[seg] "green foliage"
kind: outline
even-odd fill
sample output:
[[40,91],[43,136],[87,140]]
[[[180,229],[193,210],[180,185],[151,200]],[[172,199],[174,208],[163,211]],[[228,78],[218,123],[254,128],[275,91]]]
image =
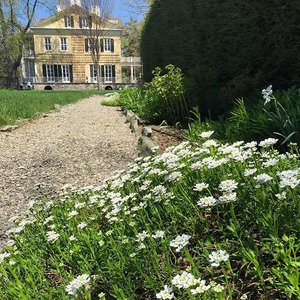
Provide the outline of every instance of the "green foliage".
[[216,121],[209,121],[203,122],[197,120],[190,124],[186,134],[187,138],[196,140],[198,133],[207,129],[214,130],[219,140],[231,142],[238,140],[248,141],[264,139],[271,136],[275,138],[279,139],[279,146],[286,148],[286,144],[290,142],[295,142],[300,143],[300,89],[288,89],[290,90],[277,92],[271,97],[271,101],[265,105],[261,102],[251,106],[242,99],[237,100],[234,107],[229,113],[227,118]]
[[120,106],[120,102],[119,100],[120,98],[119,93],[114,93],[114,94],[103,100],[102,100],[101,104],[105,106],[111,106],[113,107]]
[[151,81],[152,77],[151,71],[156,67],[163,67],[169,64],[174,64],[182,69],[185,77],[185,86],[190,107],[199,106],[203,116],[221,114],[232,107],[234,99],[245,97],[250,100],[253,94],[269,83],[273,84],[277,89],[288,88],[294,85],[299,85],[300,63],[297,59],[300,40],[299,19],[300,8],[297,0],[286,1],[282,0],[261,1],[255,0],[250,3],[246,0],[238,1],[198,0],[158,0],[153,2],[151,9],[146,19],[141,42],[141,54],[144,66],[144,77],[146,81]]
[[4,90],[0,90],[0,127],[8,124],[12,124],[18,119],[33,118],[37,112],[47,112],[54,109],[54,104],[64,105],[72,103],[95,94],[102,94],[107,92],[105,91],[48,91],[6,90],[2,89]]
[[[274,141],[267,139],[257,151],[256,146],[242,143],[222,144],[210,138],[210,132],[202,132],[202,138],[192,143],[185,142],[168,150],[160,156],[138,160],[126,170],[116,173],[113,178],[105,181],[101,186],[81,188],[66,187],[57,193],[57,198],[43,196],[37,201],[30,203],[30,219],[20,222],[8,232],[10,239],[0,254],[0,300],[39,299],[47,300],[58,299],[67,300],[72,295],[76,299],[169,299],[188,300],[205,299],[209,300],[242,299],[300,299],[299,281],[300,261],[299,254],[300,223],[299,194],[300,190],[299,157],[296,147],[292,147],[286,155],[280,155],[273,147]],[[166,286],[173,288],[168,298],[161,298],[158,293]]]
[[141,117],[145,117],[144,108],[144,95],[143,91],[137,88],[127,88],[122,90],[121,90],[119,96],[120,94],[119,100],[120,106],[132,111]]
[[165,74],[161,75],[163,69],[157,68],[153,71],[154,77],[152,81],[144,85],[144,90],[134,89],[125,89],[120,92],[120,105],[135,112],[140,116],[153,122],[160,123],[164,121],[170,124],[174,124],[178,122],[186,122],[188,114],[187,104],[185,98],[185,93],[183,85],[183,75],[181,70],[172,65],[168,65],[165,69]]

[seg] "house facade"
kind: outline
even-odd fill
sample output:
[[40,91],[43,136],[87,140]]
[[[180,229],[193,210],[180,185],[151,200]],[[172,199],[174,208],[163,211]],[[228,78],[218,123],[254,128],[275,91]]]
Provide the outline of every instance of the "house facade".
[[58,6],[58,12],[53,16],[31,27],[34,49],[25,52],[22,64],[23,82],[25,83],[32,84],[35,89],[76,89],[80,88],[93,89],[99,87],[105,89],[111,89],[120,88],[123,86],[136,84],[141,79],[142,68],[140,58],[128,57],[122,57],[121,44],[121,37],[122,31],[117,20],[107,20],[103,21],[100,16],[100,9],[97,7],[91,7],[89,12],[77,3],[68,7]]

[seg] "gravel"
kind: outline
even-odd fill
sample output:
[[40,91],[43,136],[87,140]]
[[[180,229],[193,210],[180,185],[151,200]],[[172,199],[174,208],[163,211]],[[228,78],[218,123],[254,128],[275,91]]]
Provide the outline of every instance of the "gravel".
[[51,113],[48,117],[40,118],[28,123],[12,132],[0,132],[0,245],[5,232],[11,225],[10,218],[22,215],[28,202],[38,196],[41,192],[52,193],[59,190],[63,186],[67,184],[80,187],[91,185],[99,185],[106,178],[110,177],[116,170],[123,169],[136,158],[138,152],[137,147],[138,136],[131,133],[124,117],[118,109],[114,107],[101,106],[100,102],[103,96],[93,96],[80,102],[62,107],[59,112]]

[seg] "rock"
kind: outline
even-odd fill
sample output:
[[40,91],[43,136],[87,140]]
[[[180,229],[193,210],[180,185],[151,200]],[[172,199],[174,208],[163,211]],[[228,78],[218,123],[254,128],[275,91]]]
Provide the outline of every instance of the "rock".
[[149,137],[143,136],[139,139],[139,141],[141,144],[141,146],[139,156],[142,157],[153,156],[151,155],[155,154],[158,147]]
[[130,120],[130,128],[132,133],[134,133],[138,131],[138,127],[139,128],[137,119],[134,118]]
[[2,132],[10,132],[18,128],[20,126],[14,125],[6,125],[8,126],[1,127],[0,130]]
[[16,126],[20,126],[19,127],[24,125],[29,122],[29,119],[20,119],[16,121],[15,124]]
[[149,139],[152,135],[152,129],[149,127],[143,127],[142,131],[142,135],[146,137],[149,137]]
[[126,114],[126,119],[125,123],[127,123],[131,121],[132,119],[136,119],[136,117],[134,113],[132,111],[128,110]]
[[59,104],[54,104],[54,108],[56,111],[60,111],[61,107]]

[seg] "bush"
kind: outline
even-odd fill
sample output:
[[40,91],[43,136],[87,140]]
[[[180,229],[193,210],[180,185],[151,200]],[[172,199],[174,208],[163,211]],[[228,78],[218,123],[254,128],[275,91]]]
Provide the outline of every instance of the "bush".
[[198,106],[203,116],[222,114],[232,107],[234,99],[245,97],[250,100],[254,94],[271,81],[277,89],[286,89],[294,85],[299,85],[300,79],[300,60],[296,59],[299,53],[300,33],[298,29],[300,24],[298,0],[283,1],[285,0],[267,1],[256,0],[249,2],[248,0],[232,1],[206,0],[161,0],[152,2],[150,11],[146,19],[141,42],[141,54],[143,62],[145,80],[152,81],[152,68],[173,64],[181,68],[184,74],[189,107]]
[[197,132],[207,129],[214,130],[218,139],[224,141],[233,142],[237,140],[249,141],[254,140],[264,139],[268,137],[273,137],[279,139],[278,146],[285,148],[288,142],[295,142],[300,144],[300,90],[295,88],[284,91],[280,91],[270,96],[269,101],[265,104],[261,101],[254,105],[252,105],[242,99],[237,100],[233,109],[229,112],[228,117],[217,121],[209,121],[205,122],[197,121],[190,125],[186,135],[189,138],[197,139]]
[[120,95],[119,101],[120,105],[121,106],[136,113],[138,116],[143,117],[145,116],[144,109],[145,111],[144,105],[145,107],[144,98],[144,94],[142,90],[137,88],[126,88],[122,90],[121,90],[119,95]]

